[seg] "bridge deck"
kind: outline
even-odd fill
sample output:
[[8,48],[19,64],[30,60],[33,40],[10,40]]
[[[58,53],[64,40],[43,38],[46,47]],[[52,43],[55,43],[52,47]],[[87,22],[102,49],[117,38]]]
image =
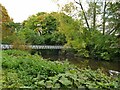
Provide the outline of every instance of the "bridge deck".
[[[23,45],[27,48],[36,49],[63,49],[64,46],[60,45]],[[13,45],[11,45],[1,44],[0,47],[0,49],[4,49],[2,50],[7,49],[12,49],[13,47]],[[22,44],[21,46],[23,46]]]

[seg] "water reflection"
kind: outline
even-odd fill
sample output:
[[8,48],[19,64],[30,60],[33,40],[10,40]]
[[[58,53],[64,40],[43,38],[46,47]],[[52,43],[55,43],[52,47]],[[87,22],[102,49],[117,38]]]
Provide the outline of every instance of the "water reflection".
[[68,56],[68,57],[60,55],[49,55],[51,54],[48,55],[44,54],[42,55],[44,59],[45,58],[52,60],[56,60],[63,61],[67,59],[69,62],[76,65],[80,68],[84,68],[89,66],[91,69],[95,70],[99,68],[101,68],[104,72],[108,72],[110,70],[120,71],[120,65],[119,64],[120,62],[113,62],[103,61],[99,60],[98,62],[98,60],[86,59],[78,57]]

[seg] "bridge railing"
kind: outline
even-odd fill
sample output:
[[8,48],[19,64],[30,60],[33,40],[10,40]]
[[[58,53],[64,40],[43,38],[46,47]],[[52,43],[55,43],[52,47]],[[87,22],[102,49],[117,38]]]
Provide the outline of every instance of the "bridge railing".
[[[63,49],[65,47],[61,45],[25,45],[23,46],[31,49]],[[12,45],[2,44],[0,44],[0,49],[4,49],[2,50],[7,49],[11,49],[15,46]],[[21,44],[21,46],[22,46],[22,45]],[[67,46],[67,48],[68,48],[68,47]]]

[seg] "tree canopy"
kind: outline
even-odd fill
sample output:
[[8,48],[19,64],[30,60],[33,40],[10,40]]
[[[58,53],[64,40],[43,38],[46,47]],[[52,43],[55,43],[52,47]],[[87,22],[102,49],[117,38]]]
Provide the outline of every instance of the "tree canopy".
[[[16,43],[16,39],[23,44],[27,44],[48,45],[62,45],[66,46],[71,47],[72,51],[74,54],[79,56],[93,58],[97,59],[112,60],[118,58],[120,53],[119,46],[120,41],[116,34],[119,34],[119,3],[114,3],[106,2],[100,3],[96,2],[92,2],[88,3],[89,6],[87,11],[85,11],[83,6],[81,2],[75,2],[71,2],[62,7],[61,11],[59,12],[53,12],[49,13],[45,12],[39,12],[36,14],[31,16],[26,20],[20,24],[21,23],[15,23],[10,20],[12,19],[8,19],[6,26],[7,30],[13,34],[3,39],[3,43],[9,43],[7,44]],[[4,34],[3,34],[3,36],[8,36]],[[76,15],[75,14],[74,16],[75,12],[77,12]],[[5,30],[4,27],[3,30]]]

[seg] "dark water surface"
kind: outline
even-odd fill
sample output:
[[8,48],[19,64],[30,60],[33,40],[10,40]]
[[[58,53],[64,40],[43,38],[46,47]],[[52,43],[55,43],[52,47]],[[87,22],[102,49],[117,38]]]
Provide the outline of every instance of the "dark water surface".
[[55,60],[64,61],[67,59],[69,62],[76,65],[80,68],[88,67],[88,65],[91,69],[95,70],[99,68],[101,68],[104,72],[108,72],[108,70],[112,70],[119,71],[120,73],[120,60],[118,63],[117,61],[115,62],[104,61],[98,60],[87,59],[78,57],[75,57],[71,55],[72,56],[67,56],[67,57],[62,55],[48,54],[43,54],[43,56],[42,54],[43,58],[48,59],[55,61]]

